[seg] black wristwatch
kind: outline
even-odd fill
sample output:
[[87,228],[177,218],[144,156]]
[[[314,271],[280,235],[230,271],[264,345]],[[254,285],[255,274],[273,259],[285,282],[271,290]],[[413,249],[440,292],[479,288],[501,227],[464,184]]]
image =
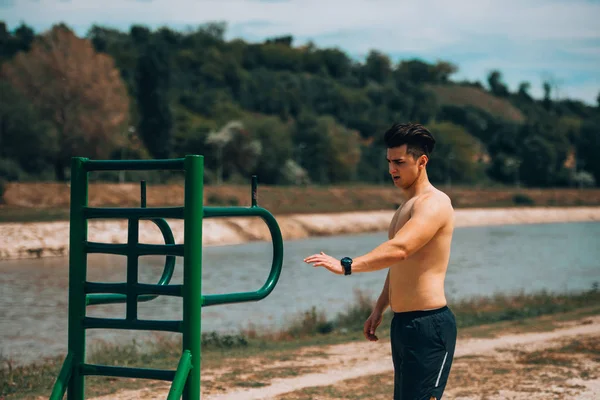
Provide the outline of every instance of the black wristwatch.
[[341,264],[344,270],[344,275],[350,275],[351,273],[351,268],[353,260],[349,257],[345,257],[341,259]]

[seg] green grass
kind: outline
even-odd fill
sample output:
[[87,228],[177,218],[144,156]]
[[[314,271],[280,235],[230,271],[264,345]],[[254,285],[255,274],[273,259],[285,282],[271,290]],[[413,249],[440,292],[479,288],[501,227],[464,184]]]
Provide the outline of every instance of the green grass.
[[[205,333],[202,338],[203,357],[202,369],[212,370],[232,365],[244,365],[249,358],[256,358],[263,366],[278,361],[287,361],[303,357],[326,357],[326,353],[313,349],[302,354],[297,351],[310,346],[320,346],[365,340],[362,334],[363,323],[370,313],[374,300],[357,291],[356,299],[348,309],[328,321],[323,312],[313,309],[299,315],[297,320],[283,330],[258,334],[255,330],[247,330],[234,335],[223,335],[215,333]],[[600,291],[595,283],[592,289],[581,293],[559,294],[544,292],[527,295],[481,297],[449,304],[456,316],[459,333],[463,330],[468,336],[469,327],[482,327],[480,334],[491,333],[520,326],[524,329],[544,329],[544,325],[534,318],[542,316],[553,316],[556,321],[600,314]],[[88,362],[109,365],[171,369],[177,365],[181,352],[181,342],[163,340],[145,348],[134,342],[121,345],[98,344],[89,353]],[[63,361],[63,357],[53,357],[30,365],[16,366],[8,360],[3,360],[0,370],[0,399],[7,400],[48,396]],[[119,389],[164,384],[144,381],[97,377],[88,380],[88,396],[107,394]],[[260,383],[275,377],[293,376],[297,371],[283,369],[279,371],[266,369],[253,375],[251,380]],[[380,339],[389,338],[389,324],[392,314],[387,312],[378,331]],[[470,331],[477,335],[477,328]],[[567,317],[565,312],[573,312]],[[534,324],[528,321],[538,321]]]

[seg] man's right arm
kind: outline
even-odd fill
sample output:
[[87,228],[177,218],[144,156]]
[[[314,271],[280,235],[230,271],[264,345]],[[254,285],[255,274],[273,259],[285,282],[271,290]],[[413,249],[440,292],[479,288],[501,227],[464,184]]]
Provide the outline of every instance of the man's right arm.
[[378,299],[374,308],[369,317],[365,322],[363,331],[365,336],[367,340],[372,341],[377,341],[378,339],[375,333],[377,328],[382,321],[382,317],[384,312],[389,305],[389,270],[387,275],[383,290]]
[[388,269],[388,272],[383,289],[376,303],[374,311],[378,311],[382,315],[389,305],[389,278],[390,272]]

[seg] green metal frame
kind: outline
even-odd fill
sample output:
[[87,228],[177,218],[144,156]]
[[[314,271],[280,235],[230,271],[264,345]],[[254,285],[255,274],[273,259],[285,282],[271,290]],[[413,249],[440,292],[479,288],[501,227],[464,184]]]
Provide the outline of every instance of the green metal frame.
[[[68,352],[49,399],[61,400],[67,392],[67,400],[83,400],[85,396],[85,376],[91,375],[165,380],[173,382],[167,399],[200,400],[201,322],[201,307],[261,300],[271,293],[278,281],[283,263],[283,239],[277,222],[270,212],[257,206],[257,178],[252,176],[252,203],[250,207],[203,207],[203,190],[204,158],[199,155],[190,155],[180,159],[99,161],[73,157],[71,173],[69,276]],[[202,296],[202,239],[203,219],[216,217],[260,217],[269,228],[273,245],[273,258],[270,273],[264,285],[257,291]],[[182,332],[183,340],[182,355],[176,370],[167,370],[121,367],[87,364],[85,360],[86,329],[119,329]],[[146,208],[145,181],[141,184],[141,208],[100,208],[88,206],[88,173],[101,170],[180,170],[185,172],[185,198],[183,207]],[[87,253],[117,254],[127,257],[127,282],[117,283],[87,282]],[[137,313],[137,302],[152,300],[160,295],[183,297],[183,317],[182,321],[162,320],[139,320]],[[97,218],[128,219],[128,238],[126,244],[107,244],[88,241],[88,220]],[[138,284],[138,258],[143,255],[166,255],[164,271],[157,284]],[[121,319],[86,317],[86,306],[126,302],[126,318]],[[139,243],[139,222],[143,219],[151,220],[159,227],[165,240],[163,245]],[[166,218],[184,219],[184,244],[176,244]],[[184,258],[183,285],[169,285],[174,269],[176,255]]]

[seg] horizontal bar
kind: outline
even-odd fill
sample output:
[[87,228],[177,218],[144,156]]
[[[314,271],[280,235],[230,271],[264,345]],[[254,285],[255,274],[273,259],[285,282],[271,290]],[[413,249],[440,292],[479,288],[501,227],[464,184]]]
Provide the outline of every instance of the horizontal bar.
[[260,207],[204,207],[203,212],[203,218],[230,217],[253,217],[269,218],[271,215],[268,210]]
[[182,321],[161,321],[139,320],[129,321],[121,319],[98,318],[94,317],[85,317],[83,321],[83,327],[86,329],[112,329],[135,330],[148,330],[178,332],[182,332]]
[[94,376],[105,376],[129,378],[135,378],[156,380],[173,381],[175,375],[175,371],[167,370],[140,368],[120,367],[100,365],[88,364],[81,364],[81,372],[83,375]]
[[139,255],[166,255],[179,256],[183,257],[184,253],[184,244],[139,244],[139,242],[136,246]]
[[166,207],[144,208],[130,208],[108,207],[83,207],[83,211],[84,217],[89,219],[94,218],[171,218],[184,219],[184,207]]
[[[157,295],[182,296],[183,286],[182,284],[174,285],[162,285],[137,283],[134,287],[135,294],[140,295]],[[122,294],[124,295],[128,293],[128,287],[126,283],[108,283],[86,282],[84,287],[85,293],[111,293]]]
[[89,160],[85,162],[83,166],[86,171],[108,171],[112,170],[116,171],[127,170],[184,170],[184,158],[179,159],[169,159],[147,160]]
[[87,242],[83,245],[86,252],[91,254],[96,253],[108,254],[123,255],[128,255],[130,248],[128,244],[113,244],[94,242]]
[[[134,248],[135,250],[133,254],[142,256],[145,255],[164,255],[183,256],[184,252],[184,245],[178,244],[143,244],[137,243]],[[97,253],[121,255],[130,255],[131,247],[127,244],[117,244],[93,242],[85,242],[85,250],[89,253]]]

